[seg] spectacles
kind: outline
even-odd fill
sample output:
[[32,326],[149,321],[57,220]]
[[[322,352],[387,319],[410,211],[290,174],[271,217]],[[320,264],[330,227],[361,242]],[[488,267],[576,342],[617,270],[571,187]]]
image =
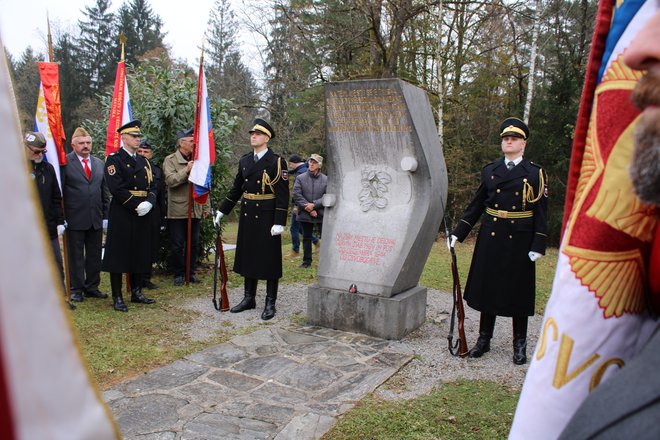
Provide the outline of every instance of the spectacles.
[[140,134],[131,134],[129,135],[135,138],[140,138],[144,137]]
[[31,147],[28,147],[32,153],[39,155],[40,154],[45,154],[47,151],[47,149],[35,149]]

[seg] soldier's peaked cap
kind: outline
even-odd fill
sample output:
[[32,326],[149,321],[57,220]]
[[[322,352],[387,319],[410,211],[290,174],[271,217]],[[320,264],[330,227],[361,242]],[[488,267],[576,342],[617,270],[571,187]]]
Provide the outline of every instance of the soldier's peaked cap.
[[254,120],[254,125],[249,132],[250,134],[256,131],[260,132],[267,135],[271,139],[275,138],[275,133],[273,129],[268,122],[262,119],[258,118]]
[[501,125],[500,130],[500,137],[511,136],[518,137],[526,140],[529,136],[529,129],[525,123],[521,120],[515,117],[511,117],[504,120]]
[[142,136],[141,129],[141,121],[136,119],[129,122],[121,126],[117,131],[118,133],[123,134],[137,135]]

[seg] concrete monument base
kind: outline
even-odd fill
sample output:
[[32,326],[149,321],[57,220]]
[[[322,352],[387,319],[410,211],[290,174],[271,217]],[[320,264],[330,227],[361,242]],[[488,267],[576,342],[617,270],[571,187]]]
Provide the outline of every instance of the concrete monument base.
[[390,297],[386,297],[336,290],[315,285],[308,287],[307,313],[309,324],[341,330],[361,333],[381,338],[398,340],[419,327],[424,323],[426,316],[426,301],[427,291],[425,287],[417,286]]

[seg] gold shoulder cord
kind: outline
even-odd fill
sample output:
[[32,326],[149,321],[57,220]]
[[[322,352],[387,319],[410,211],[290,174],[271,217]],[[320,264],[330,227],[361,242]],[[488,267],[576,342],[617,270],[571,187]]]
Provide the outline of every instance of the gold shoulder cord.
[[265,170],[263,170],[262,179],[262,194],[265,194],[265,187],[267,184],[270,188],[272,193],[275,194],[274,185],[280,180],[281,176],[281,161],[278,156],[277,163],[277,176],[273,181]]
[[522,206],[522,210],[524,211],[526,207],[527,202],[531,203],[535,203],[540,200],[543,195],[544,191],[545,181],[543,174],[543,170],[541,168],[539,171],[539,188],[538,193],[535,197],[533,187],[525,180],[523,185]]
[[146,166],[147,180],[150,186],[153,180],[153,175],[151,167],[149,161],[145,159],[146,160],[147,168]]

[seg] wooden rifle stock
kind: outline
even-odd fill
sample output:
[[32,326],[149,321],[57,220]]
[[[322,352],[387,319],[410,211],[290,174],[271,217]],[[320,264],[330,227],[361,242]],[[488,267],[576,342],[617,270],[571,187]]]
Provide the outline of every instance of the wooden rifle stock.
[[[217,226],[216,251],[214,278],[214,291],[213,302],[215,309],[224,312],[230,309],[226,286],[228,278],[222,240],[220,232],[220,225]],[[217,303],[217,275],[218,269],[220,269],[221,279],[220,295],[221,299],[221,303],[219,309]]]
[[[451,266],[452,270],[453,284],[453,305],[450,326],[450,332],[448,336],[449,348],[451,354],[457,356],[465,357],[468,353],[467,343],[464,328],[464,322],[465,316],[459,275],[456,254],[454,248],[450,246],[450,251],[452,262]],[[454,345],[453,341],[454,324],[456,316],[458,319],[458,339]]]

